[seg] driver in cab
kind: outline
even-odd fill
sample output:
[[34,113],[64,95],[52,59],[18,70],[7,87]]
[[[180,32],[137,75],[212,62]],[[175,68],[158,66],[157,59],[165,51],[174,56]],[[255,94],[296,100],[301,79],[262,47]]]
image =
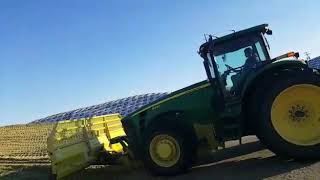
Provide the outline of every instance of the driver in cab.
[[234,86],[232,89],[233,93],[237,94],[240,92],[242,84],[249,73],[255,68],[256,68],[257,64],[259,61],[259,59],[257,55],[256,55],[251,47],[249,47],[244,50],[244,54],[246,58],[245,64],[244,64],[242,69],[239,75],[232,76],[231,78],[234,84]]
[[242,73],[247,74],[251,69],[256,68],[256,64],[259,62],[259,58],[257,56],[253,51],[251,47],[249,47],[244,50],[244,53],[246,57],[247,58],[243,67]]

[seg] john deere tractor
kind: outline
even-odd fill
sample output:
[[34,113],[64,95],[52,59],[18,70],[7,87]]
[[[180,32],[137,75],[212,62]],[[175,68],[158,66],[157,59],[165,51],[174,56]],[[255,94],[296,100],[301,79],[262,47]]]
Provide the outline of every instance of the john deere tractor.
[[129,148],[138,159],[142,160],[147,168],[154,173],[165,175],[175,174],[183,171],[192,166],[196,159],[199,147],[206,147],[210,149],[217,149],[224,146],[225,142],[231,140],[241,140],[241,136],[256,135],[264,145],[276,154],[297,159],[307,159],[320,158],[320,83],[319,66],[312,66],[306,61],[298,59],[299,54],[292,52],[274,58],[270,57],[270,48],[265,36],[273,34],[266,24],[257,26],[221,37],[208,37],[206,42],[200,46],[199,54],[203,59],[203,63],[208,79],[172,93],[144,107],[121,120],[128,139]]

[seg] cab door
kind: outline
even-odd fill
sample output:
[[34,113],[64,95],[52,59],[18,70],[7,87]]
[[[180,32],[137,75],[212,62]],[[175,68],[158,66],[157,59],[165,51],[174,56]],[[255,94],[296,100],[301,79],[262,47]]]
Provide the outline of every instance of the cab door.
[[209,55],[205,58],[204,59],[204,65],[208,79],[208,80],[213,88],[214,92],[214,96],[212,99],[212,105],[215,111],[217,111],[217,113],[222,112],[224,109],[225,104],[223,91],[222,88],[218,72],[218,69],[215,62],[214,63],[214,58],[208,54]]

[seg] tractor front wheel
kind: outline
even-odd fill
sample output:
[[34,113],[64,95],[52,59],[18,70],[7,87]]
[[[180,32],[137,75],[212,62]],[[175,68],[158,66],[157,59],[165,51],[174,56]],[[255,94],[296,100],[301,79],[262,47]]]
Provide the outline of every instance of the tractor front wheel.
[[190,152],[191,148],[190,149],[187,138],[176,132],[168,130],[160,130],[151,134],[147,137],[145,153],[144,163],[147,169],[149,169],[153,174],[160,175],[173,175],[187,170],[189,166],[190,168],[192,155]]

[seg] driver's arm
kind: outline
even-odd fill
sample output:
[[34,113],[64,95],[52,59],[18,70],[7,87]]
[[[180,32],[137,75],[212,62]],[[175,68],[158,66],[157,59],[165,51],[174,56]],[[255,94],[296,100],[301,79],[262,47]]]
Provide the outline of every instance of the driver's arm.
[[247,72],[256,67],[256,63],[259,61],[257,57],[255,55],[250,57],[246,60],[246,61],[243,67],[243,72]]

